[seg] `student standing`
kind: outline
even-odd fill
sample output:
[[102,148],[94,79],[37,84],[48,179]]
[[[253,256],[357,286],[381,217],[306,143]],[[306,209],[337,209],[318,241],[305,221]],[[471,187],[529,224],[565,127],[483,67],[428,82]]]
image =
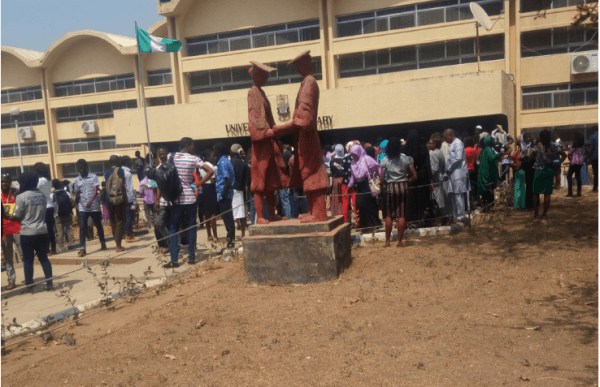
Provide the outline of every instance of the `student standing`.
[[53,201],[51,195],[52,188],[50,172],[48,166],[42,162],[38,162],[33,166],[33,170],[37,175],[39,180],[38,184],[38,188],[46,197],[46,219],[45,219],[48,230],[49,241],[51,248],[49,255],[57,254],[56,247],[54,211]]
[[69,241],[69,232],[72,222],[72,212],[74,207],[70,196],[63,188],[62,183],[57,179],[53,179],[52,184],[54,189],[53,196],[53,202],[55,218],[58,228],[58,236],[59,244],[62,238],[63,245],[68,245]]
[[244,196],[244,192],[246,185],[247,166],[240,156],[240,151],[243,151],[242,147],[238,143],[231,146],[231,164],[232,164],[235,176],[233,188],[233,195],[232,202],[233,216],[238,225],[238,227],[241,231],[242,237],[245,237],[246,219],[246,214]]
[[39,181],[37,174],[29,172],[24,172],[19,177],[20,193],[17,198],[13,215],[8,216],[8,220],[15,221],[21,223],[21,241],[23,253],[23,263],[26,288],[26,292],[33,293],[34,273],[34,257],[36,253],[41,265],[47,282],[46,290],[53,291],[52,270],[52,266],[48,258],[49,239],[47,226],[45,221],[46,217],[46,209],[47,200],[46,195],[37,188]]
[[[23,257],[20,234],[21,230],[21,226],[18,222],[9,220],[3,216],[2,223],[3,238],[2,242],[7,270],[8,284],[6,290],[11,290],[15,288],[16,277],[13,260],[14,258],[14,254],[13,245],[16,244],[20,256]],[[11,187],[12,179],[10,174],[2,174],[1,183],[1,194],[3,209],[6,204],[10,207],[12,203],[13,211],[16,201],[16,196]]]
[[228,158],[229,150],[221,143],[215,145],[215,153],[220,156],[220,158],[217,164],[217,179],[216,188],[219,205],[219,210],[227,231],[227,248],[233,248],[235,239],[235,225],[232,210],[233,188],[235,181],[235,173],[232,164]]
[[122,241],[124,234],[126,212],[126,208],[130,199],[126,188],[125,179],[126,171],[122,168],[120,155],[112,155],[109,160],[112,166],[105,174],[104,176],[107,187],[106,201],[109,213],[109,220],[116,245],[116,252],[120,252],[123,250],[122,245]]
[[75,163],[80,175],[75,180],[73,187],[73,195],[80,194],[79,206],[80,247],[81,246],[78,256],[82,257],[86,255],[86,235],[88,218],[91,218],[96,226],[101,244],[101,250],[107,250],[105,242],[103,227],[101,221],[100,200],[97,189],[100,185],[99,180],[96,174],[89,172],[89,167],[87,161],[83,159],[80,159]]

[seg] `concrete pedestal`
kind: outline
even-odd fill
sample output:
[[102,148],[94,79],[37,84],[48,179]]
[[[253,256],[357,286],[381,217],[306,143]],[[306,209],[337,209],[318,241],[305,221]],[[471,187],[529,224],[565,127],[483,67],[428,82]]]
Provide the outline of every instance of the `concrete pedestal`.
[[303,284],[329,281],[337,278],[341,270],[350,264],[351,254],[350,224],[344,224],[342,215],[317,223],[303,224],[297,219],[275,222],[265,225],[254,225],[249,228],[249,236],[243,239],[243,247],[246,273],[250,282],[281,284]]

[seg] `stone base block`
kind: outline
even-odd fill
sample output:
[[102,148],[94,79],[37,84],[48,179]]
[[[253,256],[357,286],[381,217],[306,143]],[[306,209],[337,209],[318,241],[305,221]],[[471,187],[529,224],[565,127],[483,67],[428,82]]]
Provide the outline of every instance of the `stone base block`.
[[250,282],[281,284],[302,284],[324,282],[336,279],[341,271],[351,263],[351,224],[343,224],[343,217],[333,217],[324,222],[309,224],[302,224],[296,219],[272,223],[268,225],[258,225],[250,227],[248,237],[243,238],[243,248],[246,273]]

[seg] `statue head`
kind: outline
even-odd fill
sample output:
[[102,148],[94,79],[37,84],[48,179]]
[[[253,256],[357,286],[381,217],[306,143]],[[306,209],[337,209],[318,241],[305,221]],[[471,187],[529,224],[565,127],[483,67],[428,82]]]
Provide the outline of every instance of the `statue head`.
[[289,65],[296,65],[297,70],[300,75],[304,77],[308,75],[312,74],[312,58],[310,55],[310,50],[304,52],[291,61],[290,60]]
[[258,87],[262,87],[267,81],[270,72],[276,70],[276,69],[258,62],[251,61],[250,63],[253,65],[248,71],[250,76],[253,80],[254,84]]

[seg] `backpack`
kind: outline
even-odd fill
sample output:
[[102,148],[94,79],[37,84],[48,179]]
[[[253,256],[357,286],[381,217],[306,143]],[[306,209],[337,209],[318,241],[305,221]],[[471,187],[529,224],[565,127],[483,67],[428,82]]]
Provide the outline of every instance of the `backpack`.
[[123,182],[118,175],[119,168],[115,167],[113,174],[109,178],[106,185],[107,193],[109,201],[112,205],[119,205],[125,202],[125,193],[123,187]]
[[71,199],[65,191],[60,191],[55,193],[54,199],[57,203],[58,207],[58,217],[66,217],[72,215],[73,205]]
[[156,169],[149,166],[145,169],[145,175],[156,182],[161,195],[167,202],[174,202],[180,197],[183,191],[183,187],[177,171],[177,169],[174,163],[174,157],[172,154],[167,161],[161,164]]

